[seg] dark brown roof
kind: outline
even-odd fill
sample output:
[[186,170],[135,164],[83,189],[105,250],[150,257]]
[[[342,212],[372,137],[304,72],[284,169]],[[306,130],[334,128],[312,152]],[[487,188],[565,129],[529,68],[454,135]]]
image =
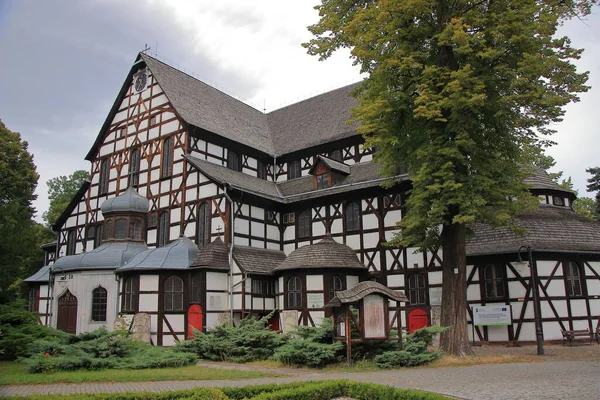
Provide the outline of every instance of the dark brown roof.
[[234,246],[233,257],[240,268],[247,273],[262,274],[271,274],[274,270],[286,257],[282,251],[268,249],[264,249],[242,246]]
[[571,193],[575,192],[561,188],[556,182],[554,182],[548,173],[542,169],[531,165],[528,169],[529,176],[523,181],[528,185],[530,185],[532,189],[547,189],[566,192]]
[[467,255],[471,256],[504,253],[515,253],[520,246],[525,245],[531,246],[534,251],[565,251],[600,252],[600,222],[590,220],[576,213],[568,207],[562,207],[547,205],[540,205],[537,210],[523,214],[515,219],[519,226],[527,229],[527,233],[521,238],[505,227],[493,227],[481,224],[475,225],[473,229],[475,236],[467,242]]
[[320,242],[310,245],[306,245],[297,249],[287,256],[287,257],[274,271],[298,269],[340,268],[351,269],[368,269],[359,260],[354,250],[347,246],[337,242],[330,236],[325,236]]
[[[183,156],[196,168],[209,178],[220,184],[227,184],[235,189],[281,203],[287,204],[334,194],[343,193],[360,189],[379,186],[388,179],[379,177],[379,165],[371,162],[357,164],[350,166],[350,174],[334,186],[326,189],[314,190],[313,176],[307,176],[278,183],[271,182],[254,177],[189,155]],[[395,178],[399,181],[407,180],[408,176],[404,175]]]
[[367,296],[374,293],[382,295],[392,300],[403,302],[409,301],[403,291],[393,290],[379,283],[371,281],[357,283],[354,287],[344,291],[338,291],[333,299],[328,302],[325,306],[327,308],[338,307],[344,304],[355,303]]
[[229,270],[229,250],[227,245],[219,237],[210,243],[204,246],[200,247],[197,256],[190,266],[192,268],[202,267],[216,269]]
[[284,154],[357,135],[356,125],[350,125],[346,122],[351,118],[351,109],[358,106],[358,102],[351,96],[351,92],[360,84],[356,83],[351,85],[337,89],[271,112],[267,116],[269,126],[273,140],[273,147],[278,155]]

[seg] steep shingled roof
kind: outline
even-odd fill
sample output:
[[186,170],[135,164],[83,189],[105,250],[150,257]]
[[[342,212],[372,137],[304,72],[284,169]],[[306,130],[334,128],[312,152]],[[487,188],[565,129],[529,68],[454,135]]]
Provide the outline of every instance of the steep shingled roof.
[[532,166],[528,168],[529,176],[523,181],[528,185],[530,185],[532,189],[548,189],[552,190],[561,191],[573,194],[575,192],[561,188],[556,182],[554,182],[548,173],[542,169]]
[[190,267],[202,267],[223,270],[229,271],[229,248],[219,237],[210,243],[199,248],[198,254]]
[[233,253],[233,257],[239,267],[247,273],[261,274],[268,275],[272,274],[276,267],[286,258],[285,253],[279,250],[263,249],[244,246],[234,246]]
[[600,252],[600,222],[590,220],[576,213],[568,207],[562,207],[547,205],[540,205],[537,210],[525,213],[515,218],[518,225],[528,230],[525,236],[519,237],[506,227],[491,227],[487,225],[478,224],[473,227],[474,237],[467,242],[466,250],[468,256],[504,253],[515,253],[520,246],[525,245],[531,246],[534,251],[579,251],[586,252],[591,251]]
[[290,253],[287,258],[274,270],[278,272],[283,270],[300,269],[317,269],[324,268],[329,269],[333,268],[356,269],[366,270],[368,268],[362,264],[354,251],[349,246],[336,242],[331,236],[327,235],[320,242],[310,245],[303,246]]
[[[183,156],[196,168],[209,178],[220,184],[227,184],[235,189],[252,194],[274,201],[287,204],[334,194],[343,193],[360,189],[379,186],[388,179],[379,177],[379,165],[371,162],[358,164],[350,166],[350,174],[341,181],[330,188],[314,190],[313,176],[307,176],[278,183],[263,180],[238,171],[233,170],[189,155]],[[409,180],[407,174],[395,178],[399,181]]]

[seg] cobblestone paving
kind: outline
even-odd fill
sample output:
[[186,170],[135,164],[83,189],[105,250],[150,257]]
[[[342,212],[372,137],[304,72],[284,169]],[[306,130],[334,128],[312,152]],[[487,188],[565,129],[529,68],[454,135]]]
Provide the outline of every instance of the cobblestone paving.
[[[570,350],[550,349],[543,362],[484,365],[463,367],[427,368],[355,373],[329,372],[286,369],[275,369],[278,373],[291,375],[287,377],[223,381],[174,381],[152,382],[100,383],[8,386],[0,387],[0,396],[22,396],[37,394],[110,393],[132,391],[168,391],[204,387],[240,386],[259,384],[330,379],[344,379],[388,385],[396,387],[418,389],[440,393],[464,399],[480,400],[545,399],[600,399],[600,348],[589,348],[583,349],[579,348]],[[525,354],[535,354],[535,348],[522,348],[507,351]],[[237,369],[250,368],[254,370],[261,369],[272,372],[272,369],[258,367],[232,366]],[[476,350],[477,353],[485,353],[485,350]],[[506,349],[497,352],[506,354]],[[221,365],[223,369],[231,366]]]

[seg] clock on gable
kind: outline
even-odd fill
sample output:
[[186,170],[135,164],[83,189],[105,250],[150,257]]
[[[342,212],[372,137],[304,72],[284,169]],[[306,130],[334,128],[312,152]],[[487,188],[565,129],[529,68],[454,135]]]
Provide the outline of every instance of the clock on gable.
[[133,84],[134,92],[136,93],[140,93],[144,91],[147,87],[148,85],[148,73],[146,69],[142,69],[133,75]]

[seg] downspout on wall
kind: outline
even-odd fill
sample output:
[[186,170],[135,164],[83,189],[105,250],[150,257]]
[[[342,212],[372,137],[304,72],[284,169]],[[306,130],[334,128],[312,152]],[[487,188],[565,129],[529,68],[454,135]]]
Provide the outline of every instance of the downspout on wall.
[[230,306],[230,323],[234,326],[234,322],[233,299],[234,299],[233,292],[233,258],[234,236],[234,232],[235,216],[234,205],[232,200],[227,191],[229,185],[227,183],[224,187],[224,194],[226,198],[230,204],[230,210],[231,214],[230,221],[230,236],[229,259],[229,263],[230,267],[229,272]]

